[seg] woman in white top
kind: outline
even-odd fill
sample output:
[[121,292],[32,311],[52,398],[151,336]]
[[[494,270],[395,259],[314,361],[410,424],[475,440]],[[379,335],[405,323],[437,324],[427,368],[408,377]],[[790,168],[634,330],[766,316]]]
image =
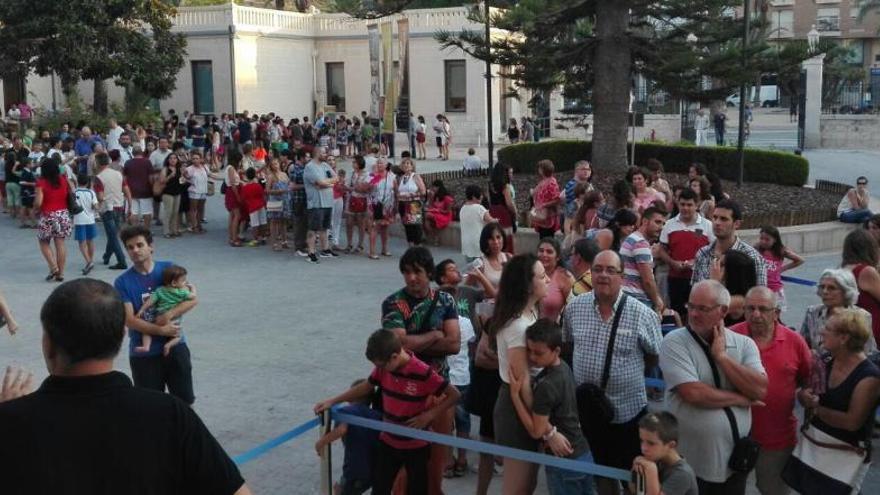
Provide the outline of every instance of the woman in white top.
[[242,244],[238,237],[241,214],[240,188],[241,182],[240,170],[241,166],[241,155],[237,153],[231,153],[229,157],[228,164],[224,172],[224,184],[226,188],[224,195],[225,206],[229,214],[228,229],[228,242],[231,247],[240,247]]
[[387,160],[383,157],[379,157],[376,162],[370,180],[372,188],[370,203],[370,210],[372,214],[370,233],[369,258],[375,260],[380,258],[375,252],[377,234],[381,237],[382,256],[392,256],[387,248],[388,238],[388,228],[395,215],[394,200],[395,179],[393,174],[388,173]]
[[421,245],[423,237],[423,228],[422,224],[426,187],[421,177],[415,171],[415,164],[409,157],[401,160],[400,168],[402,172],[395,183],[395,191],[400,218],[405,230],[407,241],[410,247]]
[[[496,441],[499,445],[525,450],[537,451],[538,445],[519,420],[510,395],[510,374],[524,381],[521,394],[524,403],[531,408],[532,399],[525,333],[527,328],[537,321],[537,306],[547,292],[548,278],[543,266],[534,254],[526,253],[513,257],[505,267],[501,279],[492,320],[486,330],[490,339],[494,338],[497,348],[499,374],[502,381],[493,415]],[[538,466],[527,462],[506,458],[501,492],[507,494],[531,494],[535,489]]]
[[190,202],[189,207],[189,226],[188,231],[192,233],[205,233],[205,229],[201,225],[204,218],[204,212],[205,204],[208,192],[208,185],[209,179],[224,180],[223,176],[209,171],[205,165],[201,153],[194,150],[191,154],[190,161],[191,164],[184,170],[184,176],[190,184],[188,190],[188,194]]

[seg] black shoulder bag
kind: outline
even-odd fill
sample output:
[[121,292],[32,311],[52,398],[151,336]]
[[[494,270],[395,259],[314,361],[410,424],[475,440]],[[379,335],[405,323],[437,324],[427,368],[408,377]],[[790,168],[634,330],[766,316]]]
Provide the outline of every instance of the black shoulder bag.
[[[734,444],[734,448],[728,462],[728,467],[735,472],[746,473],[750,472],[755,466],[760,452],[760,444],[748,435],[741,438],[735,417],[730,407],[723,408],[731,427]],[[711,352],[707,344],[687,326],[687,329],[690,334],[704,352],[711,368],[715,385],[717,388],[721,389],[721,385],[720,376],[715,362],[711,355]]]
[[601,386],[590,383],[583,383],[576,388],[576,397],[579,419],[583,428],[589,427],[595,429],[611,423],[614,417],[614,407],[605,392],[610,376],[610,369],[617,332],[623,309],[629,296],[623,294],[614,316],[605,357]]

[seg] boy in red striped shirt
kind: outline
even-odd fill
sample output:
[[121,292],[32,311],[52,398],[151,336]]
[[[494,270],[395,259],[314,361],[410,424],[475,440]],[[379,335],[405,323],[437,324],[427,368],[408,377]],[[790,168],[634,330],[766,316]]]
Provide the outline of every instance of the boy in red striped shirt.
[[[317,403],[314,412],[319,413],[338,403],[351,401],[371,394],[375,385],[381,390],[384,421],[423,430],[443,411],[455,405],[460,395],[457,389],[428,365],[403,348],[399,337],[393,332],[382,329],[372,333],[367,343],[366,356],[375,366],[367,382],[362,382],[336,397]],[[373,495],[390,494],[396,476],[401,467],[406,467],[409,495],[427,494],[427,471],[430,448],[429,442],[382,432],[374,463]],[[432,395],[446,397],[432,408],[427,407],[428,399]]]

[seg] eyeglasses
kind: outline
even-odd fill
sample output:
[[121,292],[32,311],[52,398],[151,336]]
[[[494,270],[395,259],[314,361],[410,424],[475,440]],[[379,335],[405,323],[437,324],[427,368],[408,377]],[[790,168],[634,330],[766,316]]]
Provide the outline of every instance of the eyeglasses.
[[710,306],[706,306],[698,305],[690,303],[687,303],[686,306],[688,310],[693,312],[708,313],[721,306],[718,304]]
[[594,274],[600,274],[615,275],[621,273],[622,271],[614,267],[610,267],[598,266],[595,265],[591,267],[591,272]]
[[747,313],[751,313],[757,310],[761,313],[765,314],[773,311],[777,308],[771,307],[746,305],[744,308]]
[[857,185],[867,185],[867,184],[866,180],[865,182],[857,182]]
[[817,291],[827,290],[828,291],[837,291],[841,289],[837,286],[833,284],[820,284],[818,285],[817,286]]

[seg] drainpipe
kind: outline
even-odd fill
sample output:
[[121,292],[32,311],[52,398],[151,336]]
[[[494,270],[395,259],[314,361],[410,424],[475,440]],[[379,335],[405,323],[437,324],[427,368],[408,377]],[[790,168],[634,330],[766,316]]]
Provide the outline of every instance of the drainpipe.
[[234,44],[235,34],[235,25],[231,22],[228,28],[229,32],[229,47],[230,69],[230,83],[231,93],[232,109],[233,117],[237,112],[236,82],[235,59],[235,48]]
[[[317,60],[317,51],[316,47],[313,47],[312,52],[312,62],[313,84],[313,97],[312,114],[312,118],[317,115],[319,102],[318,101],[318,83]],[[313,43],[317,43],[314,40]]]

